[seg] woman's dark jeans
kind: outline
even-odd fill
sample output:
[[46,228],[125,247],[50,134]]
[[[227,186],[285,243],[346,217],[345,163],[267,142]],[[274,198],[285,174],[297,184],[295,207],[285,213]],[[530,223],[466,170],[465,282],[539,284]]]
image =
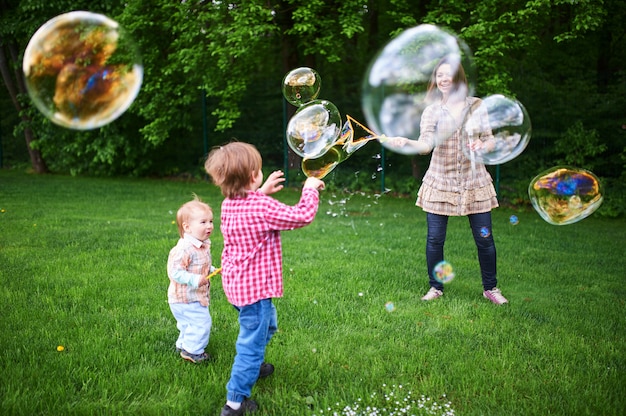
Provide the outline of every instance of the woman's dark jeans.
[[[477,248],[483,286],[484,290],[490,290],[496,287],[497,282],[496,275],[496,250],[493,237],[491,215],[490,211],[485,213],[475,214],[468,215],[469,222]],[[428,235],[427,233],[426,256],[430,286],[443,291],[443,284],[433,277],[433,270],[438,263],[444,260],[444,245],[446,237],[447,226],[449,216],[427,213]]]

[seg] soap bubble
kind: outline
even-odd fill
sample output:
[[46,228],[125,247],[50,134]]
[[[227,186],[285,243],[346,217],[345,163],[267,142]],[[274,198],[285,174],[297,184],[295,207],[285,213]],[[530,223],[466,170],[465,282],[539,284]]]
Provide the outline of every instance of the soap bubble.
[[480,232],[480,236],[484,238],[488,238],[491,234],[490,229],[487,227],[481,227]]
[[339,137],[342,125],[340,113],[335,105],[328,101],[324,100],[314,100],[300,107],[291,118],[288,124],[286,133],[288,144],[293,151],[300,156],[308,158],[316,158],[321,156],[332,147]]
[[528,190],[530,199],[534,208],[544,220],[553,225],[564,225],[574,223],[585,218],[598,209],[603,200],[603,189],[597,177],[592,173],[586,170],[572,167],[561,166],[549,169],[536,176],[530,183]]
[[[468,91],[463,91],[469,95],[473,94],[475,82],[475,71],[470,51],[466,44],[455,35],[432,25],[423,24],[406,30],[392,40],[376,55],[365,73],[362,89],[362,106],[367,123],[378,135],[399,136],[417,140],[420,135],[420,122],[425,108],[432,103],[427,100],[427,93],[433,71],[439,62],[446,57],[451,63],[452,69],[455,74],[463,67],[468,83]],[[396,147],[381,140],[382,145],[396,152],[407,154],[416,153],[410,146]],[[453,129],[445,133],[449,136],[453,133]]]
[[454,279],[455,275],[452,265],[446,261],[440,261],[434,268],[432,273],[434,278],[438,281],[442,283],[448,283]]
[[138,94],[143,79],[143,69],[140,56],[132,39],[115,21],[103,15],[84,11],[75,11],[55,17],[40,27],[32,37],[24,53],[23,68],[28,92],[36,107],[55,124],[77,130],[94,129],[110,123],[126,111]]
[[[307,177],[315,177],[319,179],[323,178],[329,173],[340,163],[347,159],[355,152],[369,142],[373,138],[365,134],[368,132],[362,132],[352,126],[353,119],[348,115],[345,123],[343,124],[340,136],[335,142],[333,146],[329,148],[327,152],[316,158],[304,158],[302,161],[302,170]],[[362,126],[357,121],[357,127]],[[355,131],[358,135],[355,139]]]
[[392,312],[396,310],[396,308],[393,302],[390,301],[385,304],[385,308],[387,311],[388,312]]
[[296,106],[300,106],[316,99],[317,98],[321,88],[321,79],[318,73],[313,69],[306,67],[300,67],[287,73],[283,79],[282,90],[284,96],[287,101]]
[[518,225],[519,221],[518,217],[515,215],[511,215],[509,219],[510,224],[513,225]]
[[337,165],[348,157],[348,156],[344,150],[342,145],[335,145],[320,157],[311,159],[312,158],[305,158],[302,160],[301,167],[304,174],[308,177],[314,177],[320,179],[322,179],[330,173]]
[[[517,156],[527,147],[531,134],[531,126],[530,119],[526,110],[520,101],[498,94],[486,97],[472,106],[465,119],[463,126],[463,138],[464,142],[462,148],[469,159],[488,165],[495,165],[504,163],[511,160]],[[475,140],[483,140],[483,146],[480,150],[471,151],[470,144]],[[490,132],[494,135],[491,138]]]

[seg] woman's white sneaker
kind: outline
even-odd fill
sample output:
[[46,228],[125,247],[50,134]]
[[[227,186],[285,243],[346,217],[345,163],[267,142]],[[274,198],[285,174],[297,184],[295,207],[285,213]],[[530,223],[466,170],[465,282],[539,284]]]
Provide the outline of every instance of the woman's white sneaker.
[[433,287],[431,287],[427,293],[420,299],[424,301],[429,301],[437,298],[443,296],[443,291],[437,289]]
[[508,303],[508,300],[502,295],[500,290],[498,288],[494,288],[491,290],[487,290],[483,292],[483,296],[488,299],[493,303],[499,305],[503,304]]

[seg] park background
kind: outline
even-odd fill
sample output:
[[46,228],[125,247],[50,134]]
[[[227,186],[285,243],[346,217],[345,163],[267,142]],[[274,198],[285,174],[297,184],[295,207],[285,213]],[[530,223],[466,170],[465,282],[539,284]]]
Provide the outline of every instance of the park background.
[[[267,169],[284,169],[291,184],[301,183],[300,160],[285,144],[284,133],[286,124],[296,108],[286,103],[281,92],[282,79],[290,70],[304,65],[318,71],[323,82],[319,97],[333,102],[343,114],[365,123],[361,108],[361,86],[364,73],[378,50],[403,30],[423,23],[434,24],[458,34],[473,52],[477,71],[476,96],[503,94],[519,100],[529,112],[533,133],[526,151],[515,160],[489,170],[497,180],[501,203],[528,206],[527,186],[533,177],[556,164],[588,169],[601,178],[607,198],[596,215],[621,216],[625,211],[626,63],[625,30],[626,4],[620,0],[452,1],[349,0],[333,1],[263,0],[231,2],[205,1],[109,1],[97,5],[87,1],[2,0],[0,12],[0,65],[4,87],[0,91],[0,162],[3,167],[77,175],[175,177],[203,178],[202,161],[210,148],[234,139],[254,143],[261,151]],[[79,132],[57,127],[35,110],[25,92],[20,58],[32,34],[50,18],[72,10],[90,10],[113,18],[137,40],[144,66],[144,81],[138,97],[124,116],[109,125],[92,131]],[[428,156],[409,157],[384,150],[374,141],[342,164],[326,181],[351,190],[387,190],[399,194],[411,194],[429,163]]]
[[[502,285],[511,304],[498,309],[481,298],[476,261],[465,221],[451,221],[448,250],[458,275],[441,302],[425,305],[415,300],[428,288],[421,270],[426,218],[412,203],[429,157],[383,153],[379,143],[371,142],[329,174],[318,217],[312,226],[284,235],[287,296],[278,302],[281,329],[268,357],[278,365],[276,376],[254,388],[263,415],[311,415],[358,405],[386,406],[388,395],[403,399],[447,402],[460,414],[621,414],[626,406],[624,293],[626,82],[626,3],[620,0],[345,1],[124,1],[0,0],[0,150],[0,280],[2,284],[0,408],[2,414],[216,414],[222,404],[237,331],[236,319],[216,280],[211,288],[215,326],[209,352],[217,358],[210,366],[192,368],[175,355],[171,343],[176,331],[164,298],[167,283],[162,264],[175,239],[174,211],[195,192],[212,204],[219,219],[220,192],[210,184],[201,167],[208,149],[233,139],[254,143],[263,155],[266,170],[287,169],[290,186],[276,197],[294,204],[303,178],[297,157],[284,145],[284,127],[295,109],[284,101],[280,84],[287,71],[303,65],[316,69],[323,80],[320,96],[363,123],[360,89],[364,72],[377,51],[402,30],[427,22],[455,31],[472,48],[478,73],[476,95],[505,94],[516,98],[527,108],[534,130],[528,147],[518,158],[489,170],[497,179],[501,207],[493,213]],[[20,60],[31,35],[47,20],[72,10],[87,10],[111,16],[135,37],[142,54],[145,80],[136,101],[122,117],[101,129],[81,132],[60,128],[43,117],[26,97]],[[570,226],[552,226],[531,209],[526,188],[533,177],[547,168],[564,164],[591,170],[603,181],[605,201],[591,217]],[[216,260],[222,244],[218,231],[212,238]],[[510,225],[509,215],[517,215],[520,224]],[[384,305],[391,300],[397,309],[390,313]],[[444,414],[442,408],[418,414]]]

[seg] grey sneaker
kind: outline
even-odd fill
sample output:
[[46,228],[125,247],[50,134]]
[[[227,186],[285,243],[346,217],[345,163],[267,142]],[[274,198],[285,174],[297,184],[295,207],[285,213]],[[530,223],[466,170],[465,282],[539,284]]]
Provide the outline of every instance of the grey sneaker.
[[493,303],[499,305],[503,304],[508,303],[508,300],[502,295],[500,290],[498,288],[494,288],[491,290],[486,290],[483,292],[483,296],[487,299],[489,300]]
[[210,355],[205,352],[204,352],[200,354],[192,354],[183,349],[182,349],[180,353],[180,356],[184,359],[193,363],[199,363],[210,360]]
[[437,289],[433,287],[431,287],[427,293],[420,300],[427,301],[433,300],[439,297],[443,296],[443,291]]
[[240,408],[236,410],[232,409],[229,405],[224,405],[221,411],[220,416],[240,416],[246,414],[244,413],[249,413],[254,412],[258,410],[258,406],[256,402],[250,399],[246,399],[242,403]]
[[260,370],[258,378],[264,378],[270,376],[274,371],[274,367],[273,365],[269,363],[263,362],[260,367]]

